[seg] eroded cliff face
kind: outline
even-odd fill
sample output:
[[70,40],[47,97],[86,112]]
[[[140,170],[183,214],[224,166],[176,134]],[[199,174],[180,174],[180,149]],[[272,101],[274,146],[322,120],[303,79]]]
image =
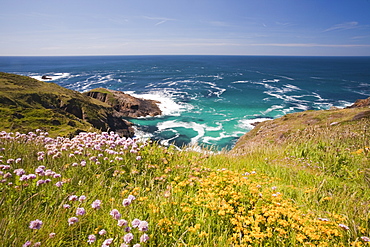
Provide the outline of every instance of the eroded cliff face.
[[130,95],[120,91],[111,90],[100,88],[98,88],[85,93],[84,94],[88,96],[96,99],[100,101],[108,104],[113,107],[114,110],[117,111],[117,115],[123,117],[127,117],[134,118],[151,116],[151,117],[163,114],[158,106],[159,102],[152,100],[146,100],[134,97]]

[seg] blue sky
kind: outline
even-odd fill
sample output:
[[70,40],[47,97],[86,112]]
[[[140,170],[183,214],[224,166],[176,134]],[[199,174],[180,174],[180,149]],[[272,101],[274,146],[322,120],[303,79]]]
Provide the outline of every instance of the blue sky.
[[370,0],[103,0],[1,0],[0,17],[0,56],[17,55],[174,55],[180,54],[193,55],[267,55],[352,56],[370,56]]

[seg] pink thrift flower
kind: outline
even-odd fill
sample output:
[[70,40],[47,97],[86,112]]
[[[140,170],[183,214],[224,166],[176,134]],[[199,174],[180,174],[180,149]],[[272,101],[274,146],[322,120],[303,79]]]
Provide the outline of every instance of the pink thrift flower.
[[129,223],[126,221],[127,220],[122,219],[118,220],[118,221],[117,225],[121,227],[124,226],[125,226]]
[[125,206],[126,207],[130,205],[131,203],[132,202],[128,199],[124,199],[122,203],[124,207]]
[[149,240],[149,236],[148,235],[144,233],[140,238],[140,242],[147,242]]
[[99,235],[102,235],[100,236],[107,234],[107,231],[104,229],[103,229],[99,231]]
[[81,216],[85,214],[86,212],[84,208],[77,208],[76,210],[76,214],[77,216],[81,215]]
[[63,208],[68,209],[71,207],[69,204],[65,204],[64,203]]
[[78,218],[76,217],[72,217],[68,219],[69,226],[70,225],[72,225],[78,222]]
[[63,182],[62,181],[58,181],[55,185],[55,186],[59,187],[59,188],[63,186]]
[[49,234],[49,238],[54,238],[56,234],[57,233],[52,232],[54,233],[51,233]]
[[114,219],[119,220],[121,217],[121,215],[117,209],[113,209],[110,213]]
[[88,241],[86,241],[90,244],[94,243],[96,240],[96,236],[93,234],[92,234],[88,236]]
[[86,200],[86,196],[85,195],[81,195],[78,200],[81,202],[85,201]]
[[370,238],[365,236],[362,236],[361,239],[365,242],[370,242]]
[[131,201],[131,202],[135,200],[137,198],[135,196],[131,195],[129,195],[127,199]]
[[37,230],[40,229],[43,223],[41,220],[37,219],[35,220],[30,222],[29,228]]
[[127,227],[123,230],[126,232],[127,232],[127,233],[131,231],[131,227]]
[[31,244],[31,241],[26,241],[25,244],[22,245],[22,247],[26,247],[31,246],[32,242]]
[[96,200],[91,204],[93,205],[91,205],[93,209],[100,209],[101,207],[101,201],[100,200]]
[[134,228],[137,228],[140,224],[141,221],[138,219],[134,219],[131,224],[132,224],[133,229]]
[[134,237],[132,233],[130,233],[126,234],[123,238],[123,240],[126,241],[124,242],[128,244],[129,243],[133,240]]
[[141,247],[141,245],[137,243],[138,244],[134,244],[133,247]]
[[70,197],[69,195],[69,201],[75,201],[79,198],[75,195],[71,195]]
[[21,168],[14,170],[14,172],[17,176],[21,176],[25,174],[25,170]]
[[41,242],[37,242],[32,246],[35,247],[40,247],[41,246]]
[[349,230],[349,227],[343,224],[342,224],[337,225],[343,229],[348,230]]
[[112,245],[113,239],[114,238],[109,238],[111,239],[107,239],[103,242],[102,247],[109,246],[111,243]]
[[37,187],[38,186],[45,183],[45,180],[38,180],[36,183]]
[[148,222],[146,221],[141,221],[138,226],[138,229],[141,231],[148,231]]

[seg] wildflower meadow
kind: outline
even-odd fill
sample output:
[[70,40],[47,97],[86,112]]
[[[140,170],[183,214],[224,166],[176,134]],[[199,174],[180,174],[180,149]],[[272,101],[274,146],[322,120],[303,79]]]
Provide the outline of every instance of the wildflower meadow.
[[0,132],[0,205],[1,209],[0,234],[0,246],[116,246],[120,247],[159,246],[370,246],[370,211],[369,148],[364,141],[368,134],[365,130],[344,140],[342,135],[318,142],[312,135],[321,131],[299,133],[293,145],[262,147],[241,155],[209,150],[197,151],[181,149],[171,146],[162,146],[149,140],[123,138],[112,132],[94,133],[83,132],[72,138],[49,137],[47,132],[38,130],[24,134]]

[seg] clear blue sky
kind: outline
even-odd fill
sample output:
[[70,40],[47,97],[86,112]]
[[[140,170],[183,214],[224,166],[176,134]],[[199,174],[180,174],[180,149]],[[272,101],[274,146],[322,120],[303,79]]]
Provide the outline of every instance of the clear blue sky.
[[15,55],[150,55],[159,54],[168,55],[183,54],[204,55],[330,55],[338,56],[345,55],[363,55],[370,56],[370,0],[1,0],[0,9],[0,56]]

